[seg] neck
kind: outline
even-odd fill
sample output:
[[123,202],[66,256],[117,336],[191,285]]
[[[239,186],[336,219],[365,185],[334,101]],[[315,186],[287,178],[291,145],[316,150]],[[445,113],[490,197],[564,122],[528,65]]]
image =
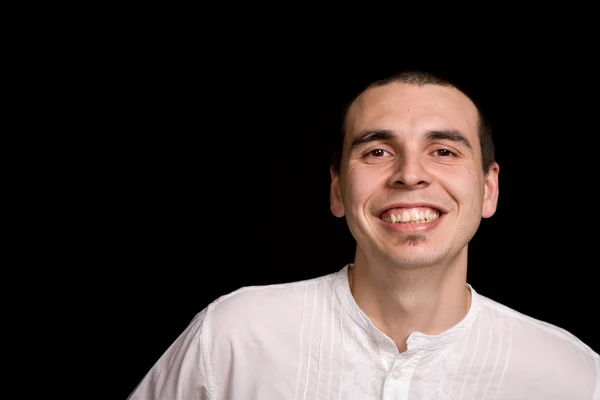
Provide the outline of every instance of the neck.
[[466,284],[466,255],[464,260],[458,260],[451,265],[426,267],[414,269],[370,264],[358,259],[349,271],[350,289],[357,304],[371,320],[375,326],[391,338],[401,352],[405,351],[407,338],[412,332],[419,332],[430,335],[437,335],[451,328],[462,320],[470,309],[471,295]]

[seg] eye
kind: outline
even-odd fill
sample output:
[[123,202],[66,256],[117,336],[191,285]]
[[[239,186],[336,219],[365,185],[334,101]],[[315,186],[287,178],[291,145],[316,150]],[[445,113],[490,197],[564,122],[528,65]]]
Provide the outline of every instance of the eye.
[[376,149],[369,152],[368,155],[372,156],[376,158],[386,157],[387,156],[391,156],[391,154],[384,150],[380,149]]
[[450,157],[455,155],[455,153],[447,149],[437,149],[439,150],[435,150],[434,153],[435,154],[441,157]]

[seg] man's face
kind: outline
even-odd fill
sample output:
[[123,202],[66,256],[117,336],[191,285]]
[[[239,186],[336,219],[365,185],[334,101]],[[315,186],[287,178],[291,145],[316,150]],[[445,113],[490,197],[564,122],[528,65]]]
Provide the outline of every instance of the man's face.
[[336,217],[345,216],[350,230],[358,243],[357,256],[391,263],[405,267],[417,267],[452,261],[459,253],[467,251],[467,245],[477,230],[481,219],[492,216],[496,210],[498,191],[498,165],[494,164],[487,175],[483,173],[478,132],[478,113],[472,102],[456,89],[434,85],[419,86],[402,83],[394,83],[369,89],[358,98],[349,109],[340,173],[336,174],[332,171],[331,198],[331,210]]

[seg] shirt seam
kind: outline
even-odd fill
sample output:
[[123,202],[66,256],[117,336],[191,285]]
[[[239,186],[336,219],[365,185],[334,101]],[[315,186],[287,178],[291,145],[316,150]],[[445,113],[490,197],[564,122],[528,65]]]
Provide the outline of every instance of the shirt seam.
[[209,326],[210,322],[209,318],[213,309],[213,305],[209,305],[206,310],[206,314],[199,333],[199,342],[202,362],[206,375],[208,400],[216,400],[217,398],[215,392],[216,388],[215,379],[215,372],[210,357],[209,347],[206,336],[205,331]]
[[600,400],[600,357],[599,357],[595,359],[596,363],[596,383],[594,393],[592,399],[595,400]]

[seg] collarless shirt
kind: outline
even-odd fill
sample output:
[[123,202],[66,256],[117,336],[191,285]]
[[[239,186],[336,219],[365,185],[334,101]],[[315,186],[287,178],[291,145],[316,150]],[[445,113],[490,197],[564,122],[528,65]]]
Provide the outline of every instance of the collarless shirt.
[[434,400],[526,400],[600,400],[600,356],[569,332],[554,325],[530,317],[479,294],[468,284],[472,297],[469,312],[458,324],[437,336],[415,332],[408,337],[406,351],[400,353],[392,339],[377,328],[355,302],[347,282],[350,264],[335,273],[304,281],[273,285],[245,287],[217,299],[195,316],[186,329],[161,357],[130,396],[131,400],[151,399],[188,400],[196,399],[227,400],[259,399],[264,400],[355,399]]

